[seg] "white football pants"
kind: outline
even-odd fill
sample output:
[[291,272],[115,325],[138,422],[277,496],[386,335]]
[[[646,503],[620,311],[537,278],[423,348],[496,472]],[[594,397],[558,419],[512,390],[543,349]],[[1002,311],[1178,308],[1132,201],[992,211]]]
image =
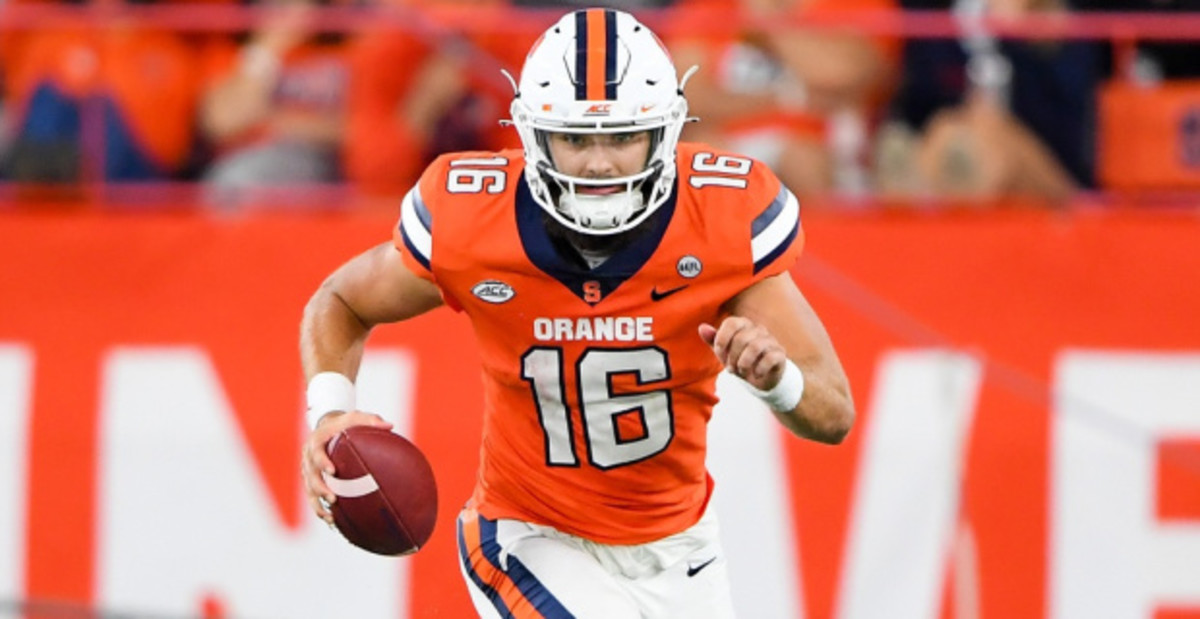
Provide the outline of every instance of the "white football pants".
[[653,542],[629,546],[600,544],[558,531],[551,527],[504,519],[492,521],[479,516],[473,509],[465,509],[458,518],[459,564],[476,609],[482,618],[609,619],[730,619],[734,617],[725,558],[719,541],[716,517],[710,509],[697,524],[682,532]]

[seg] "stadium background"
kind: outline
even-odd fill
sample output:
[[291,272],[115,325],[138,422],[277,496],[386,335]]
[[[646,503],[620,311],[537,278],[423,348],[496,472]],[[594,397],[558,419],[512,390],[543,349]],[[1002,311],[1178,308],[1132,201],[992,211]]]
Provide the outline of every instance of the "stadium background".
[[[809,246],[794,276],[826,322],[851,379],[860,419],[848,442],[834,449],[789,439],[746,394],[725,385],[712,432],[711,463],[740,617],[1200,618],[1200,322],[1200,219],[1185,122],[1200,101],[1182,82],[1120,94],[1154,100],[1130,113],[1154,139],[1115,149],[1139,175],[1108,178],[1058,204],[1020,197],[897,200],[870,193],[812,195],[802,207]],[[398,423],[431,456],[443,495],[438,526],[430,546],[407,560],[382,560],[355,550],[307,514],[297,476],[303,386],[294,349],[301,306],[326,273],[356,252],[389,237],[398,200],[345,184],[271,188],[215,205],[196,182],[112,182],[91,162],[80,182],[52,186],[0,183],[0,419],[0,614],[21,617],[463,617],[470,612],[453,553],[453,518],[473,479],[479,428],[475,355],[465,320],[445,311],[376,332],[361,382],[364,402]],[[70,25],[90,32],[134,22],[207,33],[256,23],[263,15],[238,7],[122,7],[102,3],[93,7],[0,5],[0,36]],[[1195,15],[1103,14],[986,24],[1006,36],[1114,41],[1117,49],[1141,38],[1170,40],[1200,33]],[[505,8],[389,13],[382,17],[336,6],[324,15],[334,28],[471,33],[516,23],[540,29],[556,11]],[[902,37],[954,36],[965,26],[951,14],[934,12],[846,18],[865,32]]]

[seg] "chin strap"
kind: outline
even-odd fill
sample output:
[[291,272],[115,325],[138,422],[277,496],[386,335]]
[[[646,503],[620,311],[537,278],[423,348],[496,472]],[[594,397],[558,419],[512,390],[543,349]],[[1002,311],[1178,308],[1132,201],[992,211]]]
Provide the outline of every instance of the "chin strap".
[[[567,217],[590,231],[602,233],[633,219],[635,215],[644,205],[640,192],[635,189],[614,194],[601,196],[587,196],[565,191],[559,199],[560,210]],[[606,224],[603,228],[596,226]]]

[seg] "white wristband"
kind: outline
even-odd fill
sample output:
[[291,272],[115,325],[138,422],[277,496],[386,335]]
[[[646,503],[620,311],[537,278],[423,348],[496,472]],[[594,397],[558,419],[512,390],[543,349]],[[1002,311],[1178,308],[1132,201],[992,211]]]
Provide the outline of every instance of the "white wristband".
[[310,427],[315,429],[318,422],[325,414],[336,411],[351,412],[355,410],[356,403],[355,386],[345,375],[337,372],[326,371],[316,374],[308,383],[306,395],[308,408],[306,414],[306,418]]
[[770,390],[760,390],[747,383],[748,387],[752,393],[762,400],[775,412],[787,412],[793,410],[800,402],[803,394],[805,383],[803,373],[789,358],[786,362],[783,374],[778,384]]

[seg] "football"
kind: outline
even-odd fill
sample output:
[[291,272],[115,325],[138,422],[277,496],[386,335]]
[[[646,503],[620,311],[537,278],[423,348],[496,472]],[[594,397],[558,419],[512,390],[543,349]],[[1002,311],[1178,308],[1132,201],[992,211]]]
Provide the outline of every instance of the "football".
[[325,482],[337,497],[330,510],[337,528],[348,541],[365,550],[382,555],[394,556],[414,553],[427,542],[433,531],[437,514],[437,489],[431,466],[421,450],[407,439],[386,429],[367,426],[354,426],[343,431],[330,442],[327,450],[336,470],[333,476],[325,475]]

